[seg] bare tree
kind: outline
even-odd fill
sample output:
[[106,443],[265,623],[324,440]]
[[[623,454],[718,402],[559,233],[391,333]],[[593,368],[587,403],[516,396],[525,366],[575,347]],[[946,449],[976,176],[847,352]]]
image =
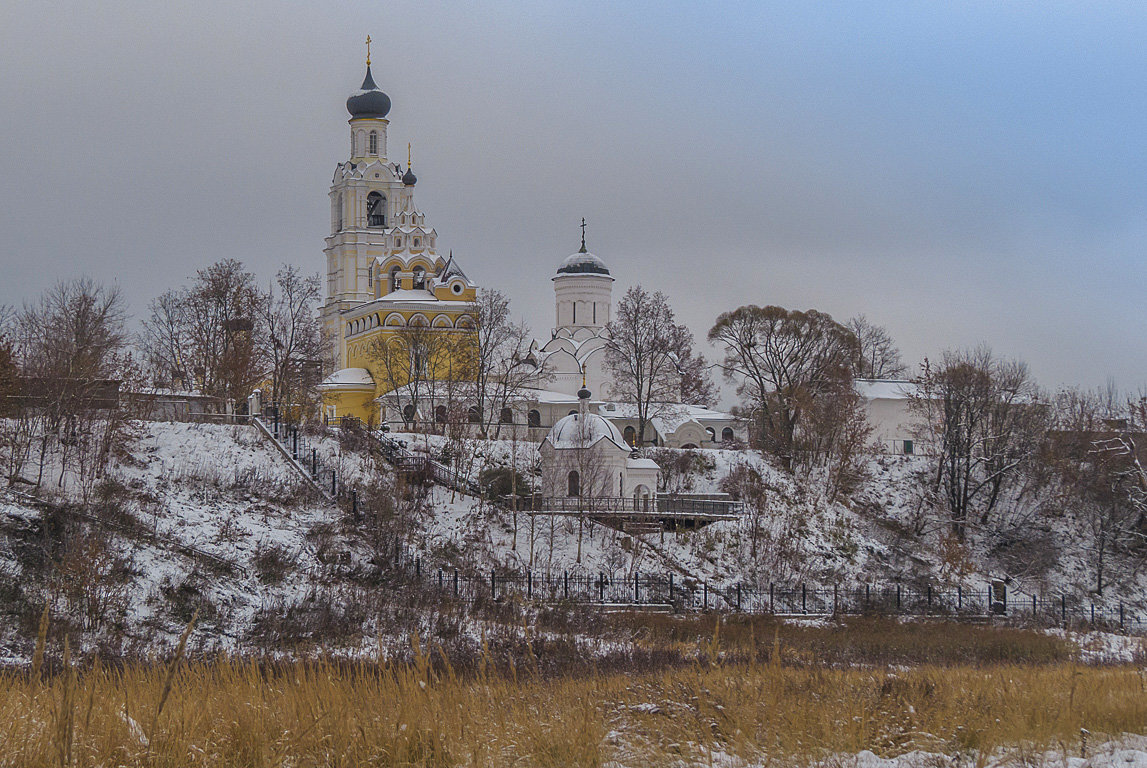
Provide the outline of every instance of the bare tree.
[[510,318],[509,301],[499,290],[479,289],[475,310],[477,330],[474,340],[474,398],[479,417],[479,431],[484,437],[494,432],[495,438],[499,435],[505,421],[502,417],[505,410],[522,401],[523,390],[544,381],[546,374],[530,354],[531,340],[529,328],[524,322],[514,323]]
[[[1095,592],[1101,596],[1116,568],[1112,560],[1137,554],[1140,562],[1145,554],[1141,511],[1137,506],[1141,483],[1135,432],[1127,411],[1115,411],[1113,399],[1102,391],[1088,392],[1064,390],[1054,398],[1054,427],[1043,457],[1052,469],[1056,479],[1053,503],[1078,523],[1085,542],[1086,558],[1092,568]],[[1058,510],[1044,510],[1048,515]]]
[[864,398],[853,388],[851,377],[842,374],[833,385],[815,396],[802,395],[805,418],[797,434],[795,455],[810,465],[824,463],[828,470],[826,490],[828,501],[833,502],[842,493],[847,495],[860,486],[866,475],[865,449],[874,430],[867,417]]
[[272,400],[283,407],[296,407],[303,412],[311,412],[318,404],[316,387],[320,379],[327,347],[323,342],[316,307],[320,294],[321,287],[318,275],[302,275],[294,265],[286,265],[280,269],[267,293],[266,300],[260,303],[261,322],[265,326],[269,342],[267,352],[271,370]]
[[463,397],[472,396],[475,349],[472,332],[432,328],[428,325],[398,327],[394,332],[378,336],[371,344],[371,372],[384,389],[383,401],[399,414],[406,428],[424,427],[434,421],[439,407],[445,408],[450,417],[448,421],[456,421]]
[[855,375],[861,378],[876,379],[895,379],[904,376],[907,370],[901,359],[900,352],[895,343],[884,327],[873,324],[862,314],[846,322],[846,327],[857,337],[858,347],[853,367]]
[[184,289],[170,289],[151,301],[148,317],[143,320],[138,344],[153,372],[153,385],[188,390],[200,385],[189,372],[194,363],[190,348],[191,336],[188,290]]
[[794,460],[796,433],[807,403],[838,387],[841,379],[847,378],[859,344],[851,331],[834,321],[829,315],[813,310],[805,312],[788,310],[775,306],[762,307],[749,305],[720,315],[708,335],[708,340],[724,347],[724,357],[721,366],[727,378],[738,383],[738,392],[748,405],[759,427],[762,448],[778,456],[791,468]]
[[[59,282],[46,292],[37,303],[25,305],[16,321],[16,363],[23,381],[24,417],[34,421],[30,428],[39,440],[39,467],[36,484],[41,484],[49,450],[60,449],[60,476],[58,484],[62,485],[67,471],[77,469],[82,488],[88,489],[104,468],[111,449],[122,436],[118,388],[127,364],[125,318],[120,290],[104,287],[87,278]],[[97,440],[92,433],[98,426],[100,434]]]
[[677,355],[674,343],[690,332],[682,326],[678,326],[667,299],[661,292],[650,294],[639,285],[627,290],[617,308],[615,319],[607,326],[609,338],[605,346],[604,364],[614,381],[613,397],[634,405],[637,413],[637,445],[644,446],[646,429],[652,417],[673,407],[669,404],[681,402],[681,378],[677,368]]
[[717,399],[717,389],[710,373],[710,365],[706,359],[694,350],[694,340],[692,332],[685,325],[673,325],[671,329],[671,344],[674,351],[675,363],[680,380],[680,399],[682,403],[712,407]]
[[1023,477],[1023,471],[1031,466],[1048,428],[1049,408],[1039,402],[1039,392],[1024,363],[997,358],[986,346],[968,352],[946,352],[939,367],[926,366],[911,405],[922,421],[934,460],[932,484],[946,501],[953,533],[963,541],[970,516],[976,516],[980,525],[986,524],[1001,497]]
[[199,389],[206,395],[233,402],[242,402],[268,373],[266,310],[267,296],[257,288],[254,275],[236,259],[224,259],[198,272],[191,287],[167,291],[151,303],[149,315],[144,322],[140,342],[148,360],[156,370],[159,378],[189,389]]

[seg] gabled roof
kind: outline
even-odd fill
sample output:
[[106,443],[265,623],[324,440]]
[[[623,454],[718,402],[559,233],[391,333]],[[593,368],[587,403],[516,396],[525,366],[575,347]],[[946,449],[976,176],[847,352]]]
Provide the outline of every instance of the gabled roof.
[[466,282],[470,283],[469,279],[457,263],[454,258],[451,251],[447,262],[439,274],[436,279],[440,282],[444,283],[452,277],[457,276]]

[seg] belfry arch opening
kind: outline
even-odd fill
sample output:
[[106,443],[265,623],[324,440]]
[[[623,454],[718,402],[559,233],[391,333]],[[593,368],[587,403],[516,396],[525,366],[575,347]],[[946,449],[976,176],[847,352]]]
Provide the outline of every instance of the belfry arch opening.
[[375,191],[368,194],[367,199],[367,206],[368,226],[373,227],[386,227],[386,198],[380,193]]

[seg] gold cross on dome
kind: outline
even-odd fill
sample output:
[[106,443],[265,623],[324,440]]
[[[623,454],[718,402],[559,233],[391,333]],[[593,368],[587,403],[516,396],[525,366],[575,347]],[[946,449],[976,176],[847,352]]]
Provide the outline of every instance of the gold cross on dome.
[[370,52],[370,47],[372,40],[369,33],[366,38],[367,53],[367,57],[366,62],[369,67],[371,63]]

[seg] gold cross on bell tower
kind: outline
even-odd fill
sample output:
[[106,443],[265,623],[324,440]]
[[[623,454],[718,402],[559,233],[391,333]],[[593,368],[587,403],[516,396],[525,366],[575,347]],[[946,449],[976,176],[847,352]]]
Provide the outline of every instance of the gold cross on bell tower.
[[366,62],[367,66],[369,67],[371,63],[370,52],[370,47],[372,40],[369,33],[366,38],[367,55]]

